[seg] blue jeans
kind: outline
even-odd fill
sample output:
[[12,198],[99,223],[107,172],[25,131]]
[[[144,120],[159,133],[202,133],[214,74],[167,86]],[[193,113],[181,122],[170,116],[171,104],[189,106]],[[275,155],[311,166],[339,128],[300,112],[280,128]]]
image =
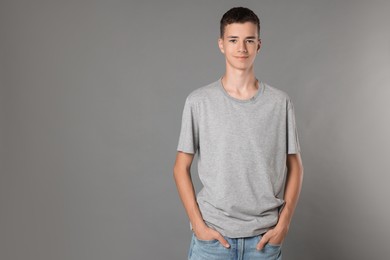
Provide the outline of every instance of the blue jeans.
[[267,243],[262,250],[258,251],[256,247],[262,236],[260,235],[249,237],[236,238],[224,237],[228,242],[230,246],[229,248],[225,248],[218,240],[201,240],[196,237],[194,233],[192,233],[192,237],[188,253],[188,260],[281,260],[282,258],[281,245],[275,245]]

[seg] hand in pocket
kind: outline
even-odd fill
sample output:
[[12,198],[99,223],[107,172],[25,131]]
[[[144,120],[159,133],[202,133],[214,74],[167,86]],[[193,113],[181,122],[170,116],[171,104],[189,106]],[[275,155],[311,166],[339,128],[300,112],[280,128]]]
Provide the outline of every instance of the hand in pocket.
[[194,229],[194,233],[197,239],[203,241],[208,241],[210,242],[214,240],[218,240],[224,247],[229,248],[230,246],[228,242],[226,240],[223,235],[222,235],[217,231],[207,226],[205,227],[197,230],[195,231]]

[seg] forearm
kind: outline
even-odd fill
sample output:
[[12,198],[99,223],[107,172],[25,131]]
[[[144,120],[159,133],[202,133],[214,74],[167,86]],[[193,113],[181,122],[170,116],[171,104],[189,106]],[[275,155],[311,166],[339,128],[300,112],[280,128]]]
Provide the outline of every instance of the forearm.
[[269,230],[262,238],[259,243],[257,247],[258,250],[261,250],[264,246],[268,242],[276,244],[281,244],[285,237],[288,232],[291,220],[294,213],[295,208],[297,204],[301,189],[303,177],[303,168],[300,157],[300,154],[288,154],[287,157],[287,176],[284,193],[284,198],[285,204],[279,216],[278,222],[275,227]]
[[303,177],[303,167],[296,165],[291,165],[288,169],[286,182],[285,187],[284,196],[285,204],[280,214],[279,218],[278,225],[283,225],[288,229],[294,213],[299,197],[302,185]]
[[190,172],[187,168],[187,170],[175,170],[174,175],[175,182],[178,190],[179,195],[186,211],[188,217],[191,223],[194,230],[206,226],[203,219],[198,205],[196,199],[195,190],[192,181]]

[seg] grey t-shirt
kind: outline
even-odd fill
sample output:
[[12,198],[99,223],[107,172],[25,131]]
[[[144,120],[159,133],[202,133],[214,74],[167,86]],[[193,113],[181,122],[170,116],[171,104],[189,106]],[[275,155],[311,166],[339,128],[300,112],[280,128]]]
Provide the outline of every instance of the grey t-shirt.
[[231,238],[254,236],[264,233],[277,223],[280,211],[284,204],[282,196],[287,169],[286,164],[287,154],[300,153],[300,148],[294,114],[294,107],[287,93],[260,81],[259,88],[256,93],[251,99],[243,100],[235,98],[226,92],[219,77],[217,81],[194,90],[187,96],[182,115],[182,121],[177,150],[198,155],[198,174],[203,186],[197,195],[197,202],[206,225]]

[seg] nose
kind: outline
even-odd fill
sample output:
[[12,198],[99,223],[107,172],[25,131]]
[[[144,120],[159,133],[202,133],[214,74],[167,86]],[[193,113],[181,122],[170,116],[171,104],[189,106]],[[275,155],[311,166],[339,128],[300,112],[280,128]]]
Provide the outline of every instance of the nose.
[[247,51],[246,47],[245,42],[241,42],[243,43],[240,43],[239,48],[239,52],[247,52]]

